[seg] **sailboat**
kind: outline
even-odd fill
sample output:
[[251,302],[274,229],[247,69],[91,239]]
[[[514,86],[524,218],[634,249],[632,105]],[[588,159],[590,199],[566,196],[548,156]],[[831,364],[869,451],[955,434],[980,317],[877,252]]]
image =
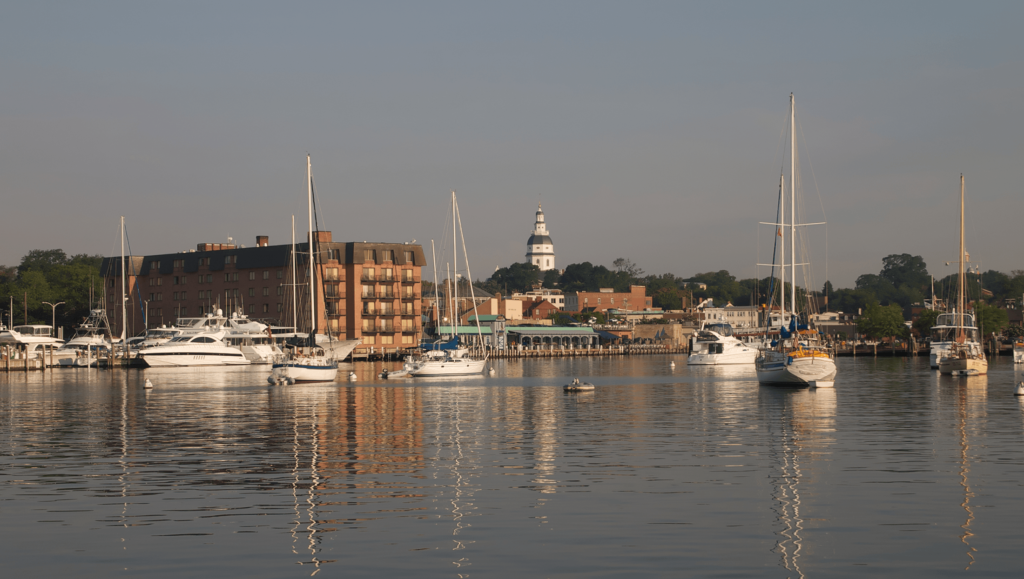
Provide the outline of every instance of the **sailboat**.
[[[939,369],[941,374],[971,374],[975,375],[987,374],[988,364],[981,345],[976,339],[977,329],[965,326],[965,267],[966,257],[964,233],[964,179],[961,173],[960,212],[959,252],[958,285],[958,299],[957,308],[954,314],[957,318],[955,339],[949,348],[939,360]],[[968,330],[973,330],[972,336],[968,336]],[[968,339],[975,336],[974,340]],[[973,316],[969,319],[973,322]]]
[[[461,218],[459,213],[455,191],[452,191],[451,201],[452,205],[453,247],[456,275],[452,284],[454,297],[449,315],[455,349],[431,350],[423,356],[408,363],[404,369],[411,375],[416,377],[472,375],[482,373],[487,359],[486,352],[482,352],[482,342],[479,338],[481,333],[479,316],[475,316],[479,348],[475,348],[476,352],[457,346],[460,315],[458,303],[458,261],[457,234],[462,234]],[[466,265],[471,297],[475,315],[476,303],[468,261],[468,253],[465,246],[464,236],[462,236],[462,248]]]
[[338,361],[335,357],[333,348],[326,349],[318,345],[316,334],[317,317],[315,288],[317,278],[316,265],[318,252],[316,248],[317,240],[316,232],[313,227],[312,209],[313,199],[313,185],[311,171],[311,158],[307,154],[307,176],[309,227],[309,274],[311,329],[305,346],[289,346],[287,353],[274,363],[268,381],[273,384],[281,384],[305,381],[333,381],[337,375]]
[[[796,171],[795,100],[791,93],[790,120],[791,152],[790,191],[790,223],[786,223],[784,176],[780,181],[780,222],[769,224],[780,228],[781,265],[780,274],[781,297],[779,339],[766,343],[759,351],[755,364],[759,383],[798,386],[832,387],[837,370],[832,349],[821,346],[817,331],[809,328],[807,322],[799,323],[796,301],[796,266],[801,264],[796,264],[796,227],[815,224],[797,224],[795,175]],[[785,231],[788,227],[791,243],[790,266],[791,313],[788,329],[785,324],[786,314],[785,291],[786,274]]]

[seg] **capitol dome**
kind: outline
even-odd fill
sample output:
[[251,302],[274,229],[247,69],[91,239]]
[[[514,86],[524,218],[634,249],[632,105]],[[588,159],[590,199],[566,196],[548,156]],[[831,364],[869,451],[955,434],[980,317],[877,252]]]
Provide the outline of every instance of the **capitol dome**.
[[555,257],[552,240],[547,231],[544,214],[540,204],[538,204],[538,209],[536,213],[536,218],[534,230],[528,240],[526,256],[527,262],[538,266],[542,272],[555,269]]

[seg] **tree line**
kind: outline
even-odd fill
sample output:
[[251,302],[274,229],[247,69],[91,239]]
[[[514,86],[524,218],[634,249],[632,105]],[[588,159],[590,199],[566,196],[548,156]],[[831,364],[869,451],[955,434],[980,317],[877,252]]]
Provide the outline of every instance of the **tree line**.
[[[543,272],[534,264],[520,263],[497,269],[491,277],[476,284],[491,293],[501,292],[506,295],[525,292],[537,285],[566,292],[593,291],[609,287],[618,292],[627,292],[630,285],[644,285],[654,307],[675,311],[711,298],[715,305],[733,304],[739,306],[779,303],[780,293],[785,290],[788,302],[791,286],[782,284],[774,277],[738,279],[726,270],[701,273],[687,277],[672,274],[648,275],[628,258],[614,260],[611,268],[586,262],[568,265],[562,273],[554,270]],[[820,304],[827,300],[828,310],[862,314],[865,333],[881,336],[899,335],[910,317],[912,304],[921,304],[934,293],[937,299],[950,303],[955,299],[957,276],[955,272],[934,280],[922,257],[904,253],[885,256],[879,273],[863,274],[856,279],[854,287],[835,289],[830,281],[826,281],[820,291],[809,292],[797,286],[797,303],[806,303],[810,297]],[[1006,312],[998,307],[1006,299],[1024,300],[1024,270],[1014,270],[1009,273],[990,271],[969,273],[966,278],[966,293],[976,312],[979,325],[987,336],[1006,327]],[[925,322],[934,323],[935,314],[924,315]]]
[[[74,328],[87,317],[91,305],[102,299],[103,284],[100,275],[102,256],[83,254],[68,256],[62,249],[32,250],[25,255],[18,266],[0,266],[0,297],[4,302],[0,307],[3,311],[3,325],[10,323],[11,305],[13,300],[13,321],[16,326],[25,323],[27,306],[27,323],[32,324],[51,324],[51,318],[55,317],[57,327]],[[54,309],[42,302],[65,303]],[[90,287],[94,298],[94,303],[90,305]]]

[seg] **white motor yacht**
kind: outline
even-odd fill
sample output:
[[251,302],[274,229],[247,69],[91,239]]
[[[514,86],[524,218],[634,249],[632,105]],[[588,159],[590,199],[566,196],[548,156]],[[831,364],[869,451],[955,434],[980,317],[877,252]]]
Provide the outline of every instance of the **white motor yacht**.
[[57,349],[65,342],[53,337],[53,327],[49,325],[35,324],[24,325],[15,326],[11,329],[0,332],[0,344],[24,347],[27,359],[34,359],[39,357],[49,348]]
[[161,344],[141,349],[136,356],[150,366],[207,366],[248,365],[251,361],[238,349],[228,345],[223,341],[228,331],[224,328],[226,320],[220,310],[215,314],[209,314],[205,317],[195,318],[179,318],[177,328],[180,334]]
[[1014,341],[1013,348],[1013,359],[1015,364],[1024,364],[1024,338],[1018,338]]
[[238,348],[252,364],[269,364],[284,353],[277,345],[268,325],[248,318],[247,316],[236,312],[226,322],[225,328],[227,332],[225,341],[228,345]]
[[83,323],[77,329],[74,337],[54,352],[54,364],[64,367],[83,367],[97,364],[99,360],[109,356],[112,341],[106,312],[102,309],[93,309]]
[[738,364],[753,364],[757,355],[757,349],[752,345],[741,341],[733,335],[733,330],[730,324],[726,323],[703,324],[691,340],[691,353],[687,360],[687,365],[715,365]]

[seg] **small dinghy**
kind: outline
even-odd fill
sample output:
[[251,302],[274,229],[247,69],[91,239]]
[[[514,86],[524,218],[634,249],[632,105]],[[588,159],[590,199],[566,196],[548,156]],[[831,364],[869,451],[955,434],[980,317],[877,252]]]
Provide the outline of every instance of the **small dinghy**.
[[396,378],[400,378],[409,377],[409,370],[406,368],[402,368],[404,369],[388,371],[390,370],[385,370],[378,374],[378,378],[383,379]]
[[570,392],[585,391],[591,391],[595,389],[594,385],[586,382],[582,382],[577,378],[570,383],[564,386],[564,391]]

